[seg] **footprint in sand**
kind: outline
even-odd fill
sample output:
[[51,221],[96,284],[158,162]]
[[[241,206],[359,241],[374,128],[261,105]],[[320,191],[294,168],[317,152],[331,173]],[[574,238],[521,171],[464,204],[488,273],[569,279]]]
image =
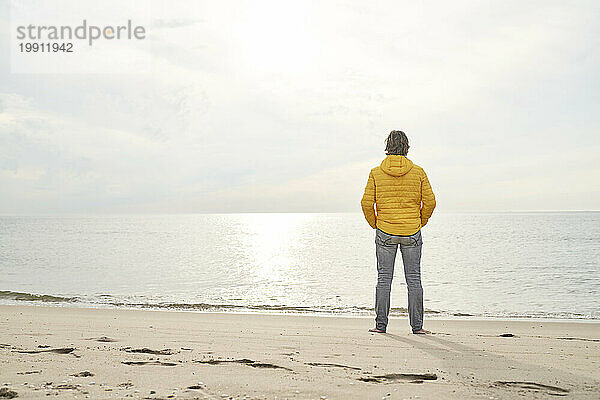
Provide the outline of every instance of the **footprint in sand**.
[[60,354],[68,354],[73,352],[76,348],[67,347],[65,348],[41,349],[42,350],[11,350],[14,352],[28,354],[35,354],[39,353],[50,352]]
[[10,399],[18,397],[18,393],[15,391],[11,390],[7,388],[0,388],[0,398],[3,398]]
[[129,347],[122,349],[123,350],[130,353],[140,353],[156,355],[172,355],[177,353],[179,352],[169,349],[155,350],[147,348],[134,349]]
[[256,368],[277,369],[281,369],[291,371],[289,368],[284,367],[269,363],[258,362],[253,360],[247,359],[219,360],[221,359],[212,359],[208,360],[197,360],[194,362],[203,364],[216,365],[224,363],[238,363],[250,366]]
[[82,372],[72,374],[71,376],[78,377],[90,377],[95,375],[89,371],[85,370],[86,371],[80,371]]
[[91,340],[99,342],[103,342],[108,343],[113,342],[117,342],[118,340],[105,336],[102,336],[98,337],[94,337],[84,339],[86,340]]
[[494,383],[498,386],[507,387],[513,387],[515,388],[532,390],[537,392],[542,391],[548,394],[558,396],[566,396],[569,391],[570,390],[554,386],[536,383],[537,382],[517,381],[497,381]]
[[323,363],[311,362],[307,362],[306,365],[322,367],[334,367],[347,369],[356,370],[361,370],[361,368],[339,364],[333,363]]
[[33,371],[29,371],[17,372],[18,375],[22,375],[35,374],[42,373],[42,371],[40,370],[31,370]]
[[394,374],[379,375],[370,377],[362,377],[357,379],[364,382],[383,383],[391,383],[401,381],[410,381],[413,383],[422,383],[426,380],[437,380],[437,375],[429,373],[423,374],[412,374],[398,373]]
[[122,361],[122,364],[136,366],[149,365],[170,366],[175,366],[179,365],[178,363],[170,362],[165,362],[157,360],[153,360],[155,361]]

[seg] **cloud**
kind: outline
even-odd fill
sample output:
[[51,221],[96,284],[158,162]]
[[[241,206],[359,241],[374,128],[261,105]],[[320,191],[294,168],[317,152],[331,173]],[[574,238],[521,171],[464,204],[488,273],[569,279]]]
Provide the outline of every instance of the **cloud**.
[[[380,2],[367,6],[360,3],[297,2],[290,8],[276,2],[200,3],[163,7],[166,2],[147,2],[147,13],[131,5],[121,10],[96,5],[96,18],[148,20],[148,46],[140,48],[135,60],[144,60],[144,71],[134,74],[71,74],[37,75],[10,74],[6,68],[0,70],[0,208],[2,213],[79,212],[356,211],[368,171],[383,158],[383,139],[391,129],[405,129],[411,140],[410,157],[427,171],[439,200],[440,210],[600,209],[600,174],[596,154],[599,149],[597,108],[599,59],[594,56],[600,24],[591,17],[599,10],[595,3],[545,2],[541,5],[518,2],[455,2],[451,5],[402,2]],[[64,10],[65,21],[79,16]],[[128,62],[127,53],[119,55],[118,62]]]
[[184,18],[179,18],[175,19],[158,19],[154,20],[150,27],[160,29],[164,28],[169,29],[187,27],[203,21],[201,20],[192,19]]

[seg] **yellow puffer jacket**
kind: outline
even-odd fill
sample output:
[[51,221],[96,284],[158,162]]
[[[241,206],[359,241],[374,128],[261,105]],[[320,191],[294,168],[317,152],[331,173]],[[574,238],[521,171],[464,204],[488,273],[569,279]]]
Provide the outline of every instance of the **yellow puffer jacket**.
[[[431,216],[436,205],[435,197],[427,177],[423,169],[415,164],[404,156],[396,155],[388,155],[379,166],[371,170],[361,202],[362,209],[367,221],[372,228],[377,228],[388,234],[405,236],[415,234],[425,225]],[[376,203],[376,214],[373,208]]]

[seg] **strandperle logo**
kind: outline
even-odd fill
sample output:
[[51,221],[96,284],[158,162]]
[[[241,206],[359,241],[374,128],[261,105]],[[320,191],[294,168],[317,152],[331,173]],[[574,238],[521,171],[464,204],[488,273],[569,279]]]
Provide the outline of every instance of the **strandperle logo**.
[[47,40],[51,41],[80,39],[78,40],[87,40],[89,47],[97,40],[143,40],[146,36],[146,29],[142,26],[134,26],[130,19],[125,25],[107,25],[101,26],[88,24],[87,20],[84,19],[81,25],[74,26],[64,25],[60,26],[50,25],[22,25],[17,27],[17,40]]

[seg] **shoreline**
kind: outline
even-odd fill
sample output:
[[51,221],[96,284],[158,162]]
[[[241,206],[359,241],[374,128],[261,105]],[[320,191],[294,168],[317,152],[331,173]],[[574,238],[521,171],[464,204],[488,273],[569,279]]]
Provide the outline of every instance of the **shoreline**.
[[[221,309],[217,306],[206,305],[206,309],[190,307],[175,307],[155,306],[150,304],[142,306],[137,305],[123,306],[111,304],[62,301],[63,302],[43,301],[18,301],[10,302],[0,302],[0,306],[14,306],[64,308],[121,310],[128,310],[201,313],[253,314],[268,315],[310,316],[321,317],[360,318],[372,318],[368,311],[362,313],[319,311],[307,308],[305,312],[297,310],[301,307],[281,306],[281,310],[275,309],[279,307],[262,309],[258,307],[249,309],[242,306],[232,305],[229,309],[225,307]],[[533,321],[600,323],[600,318],[588,317],[583,316],[579,318],[567,318],[543,316],[487,316],[462,313],[448,313],[444,311],[425,310],[425,319],[448,320],[485,321]],[[390,319],[402,319],[409,315],[405,312],[400,314],[392,311],[390,315]]]
[[175,312],[163,310],[139,310],[17,305],[0,305],[0,387],[16,391],[22,398],[46,398],[47,394],[65,398],[174,398],[221,399],[226,398],[245,399],[360,399],[369,398],[404,399],[429,398],[462,399],[466,398],[499,399],[530,397],[543,398],[568,397],[597,399],[600,395],[600,379],[596,376],[600,363],[600,323],[591,321],[555,322],[536,320],[519,321],[440,319],[426,319],[425,327],[433,331],[432,335],[411,335],[406,317],[392,318],[387,334],[369,334],[366,330],[372,326],[372,317],[360,317],[220,312]]

